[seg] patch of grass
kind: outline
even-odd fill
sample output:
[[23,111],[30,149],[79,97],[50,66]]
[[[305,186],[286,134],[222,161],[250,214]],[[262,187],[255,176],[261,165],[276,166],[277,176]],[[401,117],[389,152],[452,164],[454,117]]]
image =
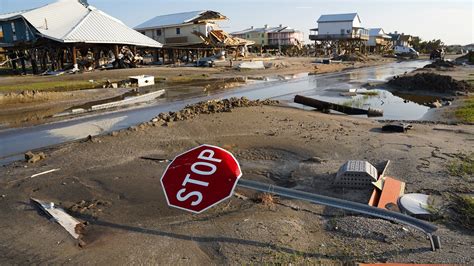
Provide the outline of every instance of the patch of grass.
[[365,95],[366,96],[378,96],[380,94],[379,91],[369,90],[371,91],[362,92],[361,94]]
[[453,195],[452,198],[451,210],[456,213],[453,217],[454,220],[467,229],[474,230],[474,197],[469,195]]
[[297,251],[293,253],[289,253],[281,251],[274,254],[273,255],[273,259],[272,263],[276,264],[277,265],[283,265],[300,264],[304,264],[305,259],[304,253]]
[[183,75],[171,77],[167,79],[168,81],[177,83],[178,82],[190,82],[200,80],[206,80],[210,77],[209,76],[208,74],[195,74],[193,75]]
[[468,154],[464,154],[462,153],[457,155],[458,158],[451,161],[447,164],[448,171],[451,176],[455,176],[463,178],[468,178],[474,176],[474,153]]
[[6,85],[0,86],[0,92],[10,92],[31,91],[35,90],[40,91],[68,91],[90,89],[97,88],[103,85],[96,82],[82,81],[52,81],[50,82],[43,82],[29,83],[13,85]]
[[342,105],[349,107],[360,108],[362,108],[364,106],[365,102],[369,97],[370,96],[362,96],[364,97],[360,97],[343,102]]
[[464,103],[464,104],[455,111],[455,114],[457,118],[464,122],[474,123],[474,97],[470,96]]

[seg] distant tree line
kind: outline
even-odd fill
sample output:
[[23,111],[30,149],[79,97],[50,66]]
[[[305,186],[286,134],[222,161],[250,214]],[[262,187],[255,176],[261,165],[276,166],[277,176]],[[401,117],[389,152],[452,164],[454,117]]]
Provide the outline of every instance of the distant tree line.
[[442,48],[446,45],[439,39],[435,39],[428,41],[424,41],[420,38],[415,36],[412,40],[412,45],[415,50],[421,53],[430,53],[434,50],[437,49]]

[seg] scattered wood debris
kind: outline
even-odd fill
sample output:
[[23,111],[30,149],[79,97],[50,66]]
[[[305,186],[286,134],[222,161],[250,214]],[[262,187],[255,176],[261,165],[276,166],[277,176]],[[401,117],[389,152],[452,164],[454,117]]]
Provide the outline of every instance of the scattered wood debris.
[[40,152],[36,154],[31,151],[27,151],[29,152],[25,153],[25,159],[28,163],[32,163],[33,164],[42,160],[46,158],[46,155],[42,152]]
[[65,212],[63,209],[55,207],[54,202],[47,202],[32,198],[31,197],[31,202],[42,211],[52,219],[63,227],[72,237],[76,239],[80,239],[81,235],[79,230],[84,227],[84,224],[79,221]]

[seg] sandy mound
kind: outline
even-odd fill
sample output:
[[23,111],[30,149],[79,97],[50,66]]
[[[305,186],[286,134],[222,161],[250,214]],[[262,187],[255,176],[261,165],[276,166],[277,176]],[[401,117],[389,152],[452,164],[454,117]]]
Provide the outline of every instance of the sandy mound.
[[452,68],[456,65],[452,62],[443,60],[437,60],[426,66],[423,68]]
[[198,104],[189,105],[180,111],[176,112],[161,113],[150,122],[157,123],[167,123],[177,121],[181,121],[191,119],[195,117],[200,114],[206,114],[227,112],[231,112],[233,108],[244,107],[256,106],[269,105],[273,105],[278,104],[278,101],[269,100],[259,101],[261,100],[252,101],[244,97],[240,98],[234,98],[227,99],[207,101],[196,103]]
[[449,76],[447,76],[431,73],[419,73],[412,76],[397,76],[388,82],[389,85],[403,90],[419,90],[442,93],[446,93],[454,95],[459,94],[460,91],[462,95],[463,94],[474,91],[474,88],[470,84],[465,81],[458,81]]

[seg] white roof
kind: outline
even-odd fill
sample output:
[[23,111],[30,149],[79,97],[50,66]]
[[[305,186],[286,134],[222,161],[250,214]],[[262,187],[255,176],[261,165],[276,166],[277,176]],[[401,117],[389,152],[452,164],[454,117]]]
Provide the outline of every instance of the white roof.
[[369,36],[377,36],[385,38],[391,38],[391,36],[387,35],[383,29],[381,28],[373,28],[369,29]]
[[324,15],[320,16],[320,17],[317,22],[319,23],[332,22],[333,22],[354,21],[357,17],[360,23],[360,19],[357,13],[349,13],[345,14],[332,14]]
[[64,37],[64,42],[75,42],[98,43],[128,44],[132,45],[152,47],[161,47],[162,45],[154,40],[130,28],[118,20],[97,9],[92,9],[86,17]]
[[[157,16],[133,28],[139,30],[154,28],[166,27],[189,23],[197,19],[205,13],[208,12],[215,12],[208,10],[202,10],[198,11],[194,11],[172,14]],[[217,11],[216,13],[220,15]]]
[[38,8],[27,11],[18,12],[4,15],[0,15],[0,19],[6,20],[21,16],[26,20],[42,35],[47,38],[62,42],[104,43],[123,44],[152,47],[161,47],[161,44],[128,27],[122,22],[91,6],[86,7],[77,0],[60,0],[51,4]]

